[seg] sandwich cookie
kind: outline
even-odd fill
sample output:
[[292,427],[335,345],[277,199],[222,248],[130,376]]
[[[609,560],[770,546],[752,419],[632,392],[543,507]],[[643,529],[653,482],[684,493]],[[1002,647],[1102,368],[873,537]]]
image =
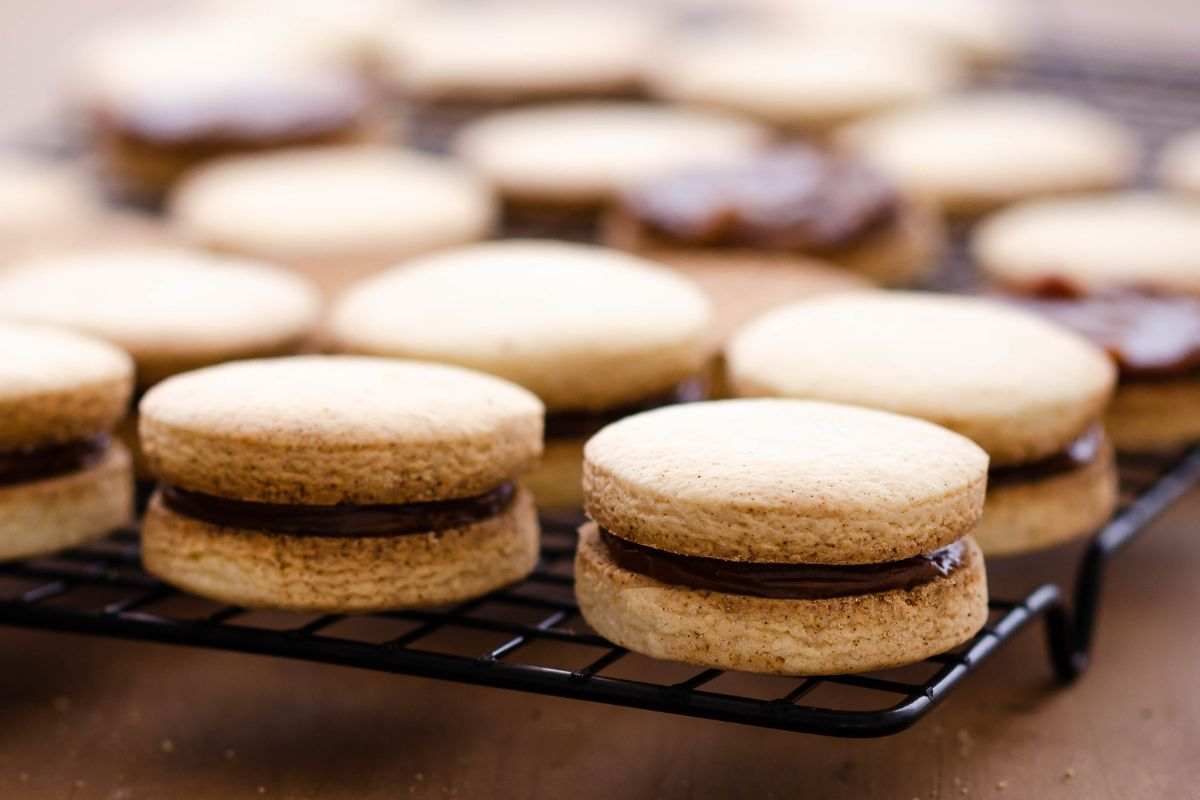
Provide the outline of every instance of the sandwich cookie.
[[102,536],[131,522],[133,514],[133,482],[129,452],[110,439],[110,432],[126,411],[133,384],[133,363],[126,354],[106,343],[71,332],[44,326],[0,321],[0,352],[5,353],[0,368],[0,559],[17,558],[53,552]]
[[0,155],[0,256],[7,258],[20,255],[39,246],[48,239],[77,236],[83,230],[91,228],[102,213],[100,201],[90,190],[81,174],[55,163],[13,154]]
[[160,482],[142,522],[143,560],[147,570],[172,584],[205,597],[242,606],[343,613],[445,604],[475,597],[528,575],[537,560],[539,529],[532,498],[514,479],[536,462],[541,449],[543,407],[531,394],[505,381],[454,367],[359,357],[305,356],[225,364],[177,376],[150,390],[141,403],[141,435],[150,465]]
[[108,176],[118,189],[139,197],[156,198],[188,169],[217,156],[295,146],[356,141],[373,137],[379,127],[371,92],[357,72],[321,61],[279,43],[274,44],[236,25],[218,25],[215,21],[187,24],[186,18],[117,30],[84,49],[72,89]]
[[350,352],[452,363],[506,378],[535,393],[547,407],[545,459],[526,479],[542,507],[566,510],[579,509],[583,441],[608,422],[647,408],[699,399],[704,391],[699,377],[708,356],[709,305],[702,292],[685,279],[642,259],[601,247],[534,240],[514,240],[449,250],[409,262],[350,289],[331,313],[330,336],[337,348]]
[[849,126],[838,133],[838,144],[865,157],[915,195],[933,201],[950,214],[966,216],[982,213],[1012,202],[1037,197],[1104,189],[1121,185],[1131,177],[1137,161],[1137,147],[1130,134],[1117,123],[1092,108],[1060,97],[1012,92],[981,92],[954,97],[921,107],[901,110]]
[[632,4],[624,6],[592,0],[544,1],[516,5],[495,3],[458,7],[448,3],[420,10],[388,29],[382,54],[383,82],[407,102],[413,141],[423,146],[444,150],[454,132],[466,122],[488,112],[525,103],[568,98],[630,96],[638,91],[643,64],[651,54],[659,21],[656,14]]
[[1200,196],[1200,129],[1183,135],[1168,144],[1160,156],[1157,171],[1159,181],[1165,187],[1195,197]]
[[1027,309],[1044,314],[1093,340],[1113,357],[1119,369],[1119,385],[1105,422],[1119,450],[1140,451],[1170,450],[1200,440],[1200,208],[1188,199],[1150,193],[1129,193],[1023,204],[994,215],[978,228],[971,244],[974,256],[992,282]]
[[763,29],[735,27],[733,32],[692,37],[665,49],[646,70],[649,92],[665,100],[732,111],[784,129],[820,135],[842,124],[897,107],[924,101],[956,88],[964,78],[957,59],[943,47],[911,37],[867,34],[860,29],[808,30],[785,24]]
[[[136,364],[138,393],[170,375],[223,361],[293,352],[305,345],[313,333],[321,311],[320,295],[310,284],[286,271],[257,262],[173,248],[125,248],[31,258],[0,272],[0,317],[61,325],[105,339],[131,354]],[[122,438],[137,455],[136,420],[132,415],[119,431]],[[139,476],[145,467],[139,462]]]
[[975,441],[989,454],[991,468],[985,512],[974,536],[988,556],[1033,551],[1091,533],[1111,517],[1117,498],[1117,480],[1111,448],[1101,422],[1113,389],[1115,370],[1106,355],[1079,335],[1025,312],[985,299],[892,292],[871,292],[810,300],[771,312],[736,335],[727,350],[732,389],[740,396],[778,396],[830,401],[883,409],[936,422]]
[[283,263],[313,278],[326,292],[336,292],[352,281],[412,255],[484,238],[494,227],[497,210],[491,190],[478,179],[448,160],[415,152],[372,147],[294,149],[273,154],[225,158],[192,173],[173,192],[168,204],[169,218],[183,237],[208,248]]
[[814,255],[876,282],[889,285],[910,284],[925,276],[934,265],[944,239],[938,215],[927,206],[906,198],[893,181],[859,160],[821,151],[808,145],[797,143],[752,153],[727,163],[686,167],[657,176],[626,191],[605,225],[608,242],[685,269],[691,261],[727,260],[739,263],[759,261],[786,269],[789,259],[801,264]]
[[517,234],[563,233],[580,238],[592,238],[598,209],[615,200],[619,193],[663,173],[688,166],[726,163],[743,157],[767,141],[767,130],[751,122],[715,112],[695,111],[641,103],[592,101],[554,104],[492,113],[464,127],[454,140],[452,150],[489,181],[507,201],[507,229]]
[[980,629],[987,617],[987,590],[982,555],[968,534],[982,514],[988,456],[968,439],[923,421],[866,409],[795,400],[723,400],[647,412],[610,425],[589,441],[585,453],[584,479],[586,510],[593,521],[581,528],[575,569],[577,598],[585,619],[598,633],[620,645],[651,656],[725,669],[796,675],[870,671],[917,661],[960,645]]

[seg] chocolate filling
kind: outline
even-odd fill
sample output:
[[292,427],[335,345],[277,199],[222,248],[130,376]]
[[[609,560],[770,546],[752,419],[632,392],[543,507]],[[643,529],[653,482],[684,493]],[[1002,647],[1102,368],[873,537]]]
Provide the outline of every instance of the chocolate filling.
[[625,540],[601,528],[601,538],[611,558],[621,568],[666,583],[694,589],[775,599],[812,600],[870,594],[899,589],[908,590],[950,574],[965,563],[965,548],[961,540],[933,552],[898,561],[872,564],[839,565],[741,562],[672,553]]
[[890,182],[867,166],[799,143],[773,149],[738,164],[689,168],[666,175],[626,194],[621,209],[649,234],[679,243],[706,246],[742,246],[810,252],[829,252],[851,246],[897,218],[902,200]]
[[500,514],[512,503],[516,493],[515,483],[509,481],[482,495],[448,500],[399,504],[356,505],[352,504],[322,505],[278,504],[230,499],[191,491],[168,485],[160,486],[160,496],[165,507],[178,514],[225,527],[260,530],[296,536],[369,538],[436,532],[476,523]]
[[109,448],[110,440],[108,434],[51,446],[0,452],[0,486],[4,486],[35,481],[86,469],[100,462]]
[[1085,294],[1063,280],[1047,280],[1032,288],[1032,297],[1005,297],[1008,301],[1071,328],[1108,352],[1117,363],[1122,380],[1143,382],[1194,377],[1200,369],[1200,298],[1130,289]]
[[701,378],[693,378],[679,384],[667,394],[647,398],[632,404],[598,411],[574,410],[550,412],[545,416],[545,438],[550,439],[587,438],[605,426],[627,416],[665,406],[699,401],[705,399],[707,387]]
[[1100,454],[1104,444],[1105,436],[1102,426],[1094,425],[1072,442],[1062,451],[1040,460],[1024,464],[995,467],[989,470],[988,486],[1007,485],[1034,481],[1050,477],[1084,467],[1093,462]]

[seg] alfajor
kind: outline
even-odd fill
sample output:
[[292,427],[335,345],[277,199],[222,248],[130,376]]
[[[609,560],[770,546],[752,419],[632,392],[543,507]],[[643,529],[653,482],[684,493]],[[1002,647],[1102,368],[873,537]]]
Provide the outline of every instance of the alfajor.
[[646,655],[718,668],[796,675],[868,671],[917,661],[952,648],[973,636],[987,620],[987,589],[982,554],[968,535],[981,514],[986,480],[987,454],[964,437],[923,421],[872,410],[805,401],[770,399],[716,401],[643,413],[608,426],[586,444],[584,472],[585,508],[593,521],[581,528],[575,571],[577,596],[584,618],[601,636]]
[[1138,148],[1130,132],[1098,110],[1071,100],[1049,95],[1007,91],[979,91],[873,117],[838,131],[838,145],[857,153],[889,175],[910,193],[935,203],[951,215],[966,216],[980,214],[1019,200],[1112,188],[1127,183],[1136,168]]
[[144,567],[166,581],[202,596],[243,606],[345,612],[444,604],[474,597],[524,577],[537,562],[539,529],[531,495],[515,481],[540,455],[543,408],[534,396],[510,383],[456,367],[348,356],[301,356],[221,365],[174,377],[151,390],[141,402],[141,434],[149,464],[160,482],[142,526]]
[[992,283],[1020,305],[1071,327],[1108,351],[1118,365],[1120,381],[1105,422],[1118,449],[1133,451],[1169,450],[1200,440],[1200,207],[1187,198],[1161,193],[1137,192],[1025,203],[995,214],[976,228],[971,244],[973,254]]
[[747,154],[727,163],[686,167],[657,175],[623,192],[615,210],[607,217],[604,234],[608,242],[685,269],[694,261],[761,262],[787,270],[789,261],[803,263],[809,256],[826,260],[873,281],[888,285],[911,284],[930,273],[944,240],[939,217],[929,206],[908,199],[894,182],[860,160],[828,152],[799,142]]
[[579,508],[583,441],[605,424],[644,408],[699,399],[704,389],[700,375],[708,355],[709,304],[700,289],[666,269],[636,257],[602,247],[537,240],[514,240],[460,248],[407,262],[348,291],[331,313],[330,339],[342,351],[453,363],[506,378],[535,393],[547,407],[545,459],[527,480],[541,506],[559,509]]
[[173,226],[185,239],[210,249],[278,262],[307,275],[331,293],[402,258],[483,238],[492,231],[498,211],[489,187],[458,164],[422,153],[378,147],[298,148],[266,155],[235,157],[219,160],[190,174],[168,198],[168,215]]
[[129,452],[110,439],[110,432],[126,411],[133,386],[133,363],[126,354],[106,343],[71,332],[44,326],[0,321],[0,352],[5,353],[0,368],[0,558],[16,558],[51,552],[93,539],[131,522],[133,511],[133,482]]
[[1036,550],[1091,533],[1107,521],[1116,506],[1117,484],[1112,450],[1101,423],[1114,386],[1115,370],[1103,352],[1076,334],[1025,312],[986,299],[893,292],[867,292],[804,301],[769,313],[736,335],[726,350],[733,392],[742,396],[779,396],[849,403],[927,419],[969,437],[989,453],[991,470],[984,516],[974,534],[985,553],[998,555]]

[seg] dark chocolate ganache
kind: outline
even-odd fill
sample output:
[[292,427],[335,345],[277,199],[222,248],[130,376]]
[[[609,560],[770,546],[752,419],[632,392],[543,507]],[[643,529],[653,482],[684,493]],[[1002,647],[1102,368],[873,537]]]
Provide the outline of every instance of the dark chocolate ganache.
[[1008,301],[1071,328],[1108,352],[1117,364],[1121,378],[1128,381],[1149,381],[1191,377],[1200,369],[1200,298],[1181,295],[1172,295],[1129,289],[1083,294],[1060,282],[1048,283],[1029,296],[1005,297]]
[[1010,484],[1035,481],[1081,468],[1093,462],[1100,456],[1105,444],[1105,434],[1102,426],[1097,424],[1091,427],[1063,450],[1046,458],[1024,464],[990,468],[988,478],[989,487]]
[[933,552],[898,561],[873,564],[842,565],[742,562],[680,554],[661,550],[626,540],[602,528],[599,535],[611,558],[621,568],[666,583],[701,590],[777,599],[810,600],[870,594],[899,589],[908,590],[950,574],[965,563],[966,551],[963,543],[958,541]]
[[799,143],[772,149],[737,164],[687,168],[663,176],[625,194],[621,210],[649,235],[687,244],[715,246],[744,246],[812,252],[829,251],[847,247],[895,219],[902,201],[893,184],[864,164]]
[[110,446],[110,439],[106,434],[90,438],[47,446],[0,452],[0,486],[31,482],[86,469],[100,462]]
[[705,399],[707,388],[704,379],[692,378],[679,384],[667,394],[656,396],[616,408],[593,411],[577,410],[549,412],[545,418],[545,438],[587,438],[605,426],[625,417],[664,406],[695,402]]
[[219,526],[268,531],[296,536],[368,538],[437,532],[478,522],[500,514],[512,503],[516,493],[516,486],[511,480],[479,496],[439,501],[365,505],[343,504],[321,506],[280,504],[230,499],[191,491],[168,485],[159,488],[163,505],[173,512]]
[[322,75],[297,84],[251,80],[226,92],[214,92],[202,97],[186,94],[149,99],[117,108],[99,109],[96,116],[98,124],[112,135],[133,142],[159,146],[215,148],[270,144],[278,145],[330,136],[360,123],[371,108],[371,94],[359,79],[348,76]]

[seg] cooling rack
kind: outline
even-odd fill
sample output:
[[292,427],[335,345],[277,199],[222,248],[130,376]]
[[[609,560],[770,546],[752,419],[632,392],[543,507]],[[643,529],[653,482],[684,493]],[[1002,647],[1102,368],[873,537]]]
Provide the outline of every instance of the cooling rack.
[[[788,678],[748,675],[653,661],[615,646],[586,628],[571,594],[574,520],[545,519],[542,557],[536,571],[523,582],[473,601],[444,609],[399,611],[360,616],[267,613],[211,603],[179,592],[140,570],[136,531],[124,531],[98,543],[46,558],[0,564],[0,624],[261,654],[476,684],[806,733],[848,737],[884,736],[904,730],[925,716],[971,673],[1017,634],[1036,623],[1043,626],[1050,665],[1058,680],[1071,681],[1088,667],[1106,572],[1115,557],[1162,511],[1200,481],[1200,447],[1181,454],[1121,460],[1122,503],[1115,517],[1088,543],[1069,593],[1052,583],[1035,587],[1020,599],[992,599],[988,623],[974,639],[955,650],[902,669],[863,675]],[[1017,68],[992,73],[987,84],[1039,89],[1082,98],[1118,116],[1137,131],[1151,154],[1171,135],[1200,124],[1200,70],[1142,62],[1121,63],[1049,48],[1034,54]],[[974,274],[960,245],[949,254],[938,288],[963,290],[974,287]]]

